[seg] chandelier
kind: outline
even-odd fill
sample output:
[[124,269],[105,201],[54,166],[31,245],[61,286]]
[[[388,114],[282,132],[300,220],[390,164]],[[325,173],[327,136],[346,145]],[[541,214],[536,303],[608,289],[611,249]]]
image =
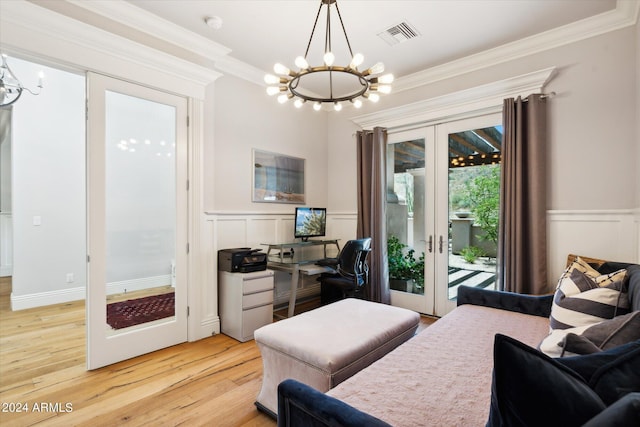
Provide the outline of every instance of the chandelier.
[[[336,111],[341,111],[343,102],[351,102],[356,109],[362,107],[362,99],[367,99],[376,103],[379,99],[379,93],[388,93],[392,90],[390,85],[393,81],[393,74],[380,75],[384,70],[384,64],[380,62],[361,72],[358,68],[365,60],[361,53],[353,54],[336,0],[321,0],[309,41],[304,56],[298,56],[295,60],[295,64],[300,70],[294,71],[279,63],[275,64],[274,71],[276,75],[267,74],[264,79],[269,86],[266,91],[270,95],[280,94],[277,98],[280,103],[284,103],[295,97],[294,105],[299,108],[306,102],[312,102],[314,110],[319,111],[324,103],[331,103]],[[331,27],[331,7],[334,3],[350,57],[350,63],[345,66],[334,65],[335,55],[332,50]],[[327,7],[326,20],[326,29],[324,43],[323,65],[315,66],[310,66],[307,57],[323,6]]]
[[25,90],[34,95],[39,95],[43,85],[43,73],[39,72],[38,90],[35,92],[23,86],[11,70],[6,61],[7,57],[5,54],[1,54],[2,62],[0,68],[0,107],[11,105],[19,99],[24,89]]

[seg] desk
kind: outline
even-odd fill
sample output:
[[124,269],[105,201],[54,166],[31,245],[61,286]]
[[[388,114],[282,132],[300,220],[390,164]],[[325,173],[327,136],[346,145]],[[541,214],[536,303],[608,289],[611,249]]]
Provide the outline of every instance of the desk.
[[[327,257],[327,246],[335,246],[337,250],[336,258],[340,251],[340,249],[337,238],[330,240],[311,240],[304,242],[298,242],[271,244],[261,244],[268,247],[267,255],[268,267],[273,270],[283,271],[291,273],[291,280],[289,301],[288,308],[288,317],[293,317],[296,301],[297,287],[300,273],[308,275],[319,274],[326,271],[331,271],[326,267],[318,266],[313,264],[318,261]],[[322,245],[322,254],[318,249]]]

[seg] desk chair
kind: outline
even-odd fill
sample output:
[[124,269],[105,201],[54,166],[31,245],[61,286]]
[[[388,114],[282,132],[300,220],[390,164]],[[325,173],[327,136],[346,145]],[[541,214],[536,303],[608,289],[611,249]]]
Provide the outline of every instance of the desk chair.
[[323,273],[317,280],[321,282],[321,304],[325,305],[350,296],[355,297],[362,297],[366,289],[368,282],[368,274],[369,270],[367,262],[367,258],[371,250],[371,238],[362,238],[364,239],[351,240],[347,241],[337,258],[321,260],[318,264],[331,267],[334,271],[330,273]]

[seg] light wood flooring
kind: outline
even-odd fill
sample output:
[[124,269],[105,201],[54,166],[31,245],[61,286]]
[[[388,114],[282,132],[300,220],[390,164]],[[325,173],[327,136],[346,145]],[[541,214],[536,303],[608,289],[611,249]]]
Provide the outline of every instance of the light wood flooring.
[[[253,403],[261,385],[262,363],[259,351],[254,341],[242,343],[221,334],[192,343],[185,343],[92,371],[85,371],[85,309],[83,301],[55,305],[34,309],[11,312],[9,303],[10,279],[0,277],[0,405],[0,426],[114,426],[118,425],[145,426],[275,426],[276,422],[256,409]],[[296,308],[296,313],[314,308],[318,303],[313,301]],[[423,317],[420,328],[428,327],[435,319]]]

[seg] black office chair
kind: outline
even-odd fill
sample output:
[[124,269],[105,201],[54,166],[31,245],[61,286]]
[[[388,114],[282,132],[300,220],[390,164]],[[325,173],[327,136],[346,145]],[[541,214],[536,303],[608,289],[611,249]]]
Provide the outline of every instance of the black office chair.
[[367,258],[371,250],[371,238],[362,238],[364,239],[351,240],[347,241],[336,259],[325,259],[317,264],[331,267],[334,272],[324,273],[316,280],[321,281],[321,304],[324,305],[349,297],[363,297],[366,291],[369,270],[367,262]]

